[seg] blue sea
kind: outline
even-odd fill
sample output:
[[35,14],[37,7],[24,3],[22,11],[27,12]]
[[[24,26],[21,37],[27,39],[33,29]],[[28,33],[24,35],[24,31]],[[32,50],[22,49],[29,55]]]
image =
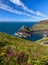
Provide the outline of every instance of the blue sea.
[[[23,26],[27,26],[28,28],[33,26],[33,25],[37,23],[38,22],[0,22],[0,32],[4,32],[9,34],[14,35],[15,32],[19,32],[17,31]],[[37,34],[33,34],[33,35],[25,39],[33,41],[35,41],[42,38],[42,36],[38,34],[37,36]]]

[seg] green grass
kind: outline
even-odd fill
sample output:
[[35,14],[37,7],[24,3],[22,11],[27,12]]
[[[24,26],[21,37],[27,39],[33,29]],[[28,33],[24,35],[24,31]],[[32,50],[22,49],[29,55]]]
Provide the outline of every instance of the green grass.
[[[45,41],[44,40],[40,42],[40,41],[33,42],[31,41],[20,38],[18,38],[14,36],[8,35],[10,34],[2,33],[0,31],[0,61],[1,61],[0,65],[48,65],[48,46],[41,45],[41,42]],[[48,39],[47,38],[47,40],[48,40]],[[10,53],[10,51],[11,51],[11,52]]]
[[42,21],[41,21],[36,24],[32,27],[30,29],[35,31],[39,30],[37,31],[41,30],[43,31],[44,30],[48,30],[48,20],[44,20]]

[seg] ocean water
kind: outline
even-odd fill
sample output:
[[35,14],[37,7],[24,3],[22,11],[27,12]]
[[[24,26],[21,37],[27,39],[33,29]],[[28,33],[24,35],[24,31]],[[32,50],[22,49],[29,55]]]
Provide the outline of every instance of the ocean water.
[[[27,26],[28,28],[33,26],[33,25],[37,23],[38,22],[0,22],[0,32],[4,32],[9,34],[14,35],[15,32],[19,32],[17,31],[23,26]],[[41,38],[42,38],[42,36],[35,34],[27,38],[26,39],[28,40],[35,41]]]

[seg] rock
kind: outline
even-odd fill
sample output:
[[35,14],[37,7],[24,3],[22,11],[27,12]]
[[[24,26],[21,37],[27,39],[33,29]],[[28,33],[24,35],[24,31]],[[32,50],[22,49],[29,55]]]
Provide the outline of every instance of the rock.
[[17,33],[19,37],[24,37],[25,38],[32,35],[32,31],[28,28],[26,26],[22,26]]

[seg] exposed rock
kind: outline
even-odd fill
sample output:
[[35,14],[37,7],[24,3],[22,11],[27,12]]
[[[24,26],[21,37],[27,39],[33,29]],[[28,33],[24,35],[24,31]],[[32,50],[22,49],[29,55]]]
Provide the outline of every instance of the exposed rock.
[[33,34],[42,34],[44,38],[45,37],[48,37],[48,20],[44,20],[42,21],[41,21],[37,23],[33,26],[30,28],[25,27],[27,26],[22,26],[17,33],[14,34],[20,37],[27,37],[32,35]]
[[33,31],[33,33],[38,33],[43,35],[43,37],[48,37],[48,20],[45,20],[41,21],[36,24],[32,27],[29,29]]
[[24,26],[22,26],[17,33],[20,37],[27,37],[32,35],[32,31],[28,28]]

